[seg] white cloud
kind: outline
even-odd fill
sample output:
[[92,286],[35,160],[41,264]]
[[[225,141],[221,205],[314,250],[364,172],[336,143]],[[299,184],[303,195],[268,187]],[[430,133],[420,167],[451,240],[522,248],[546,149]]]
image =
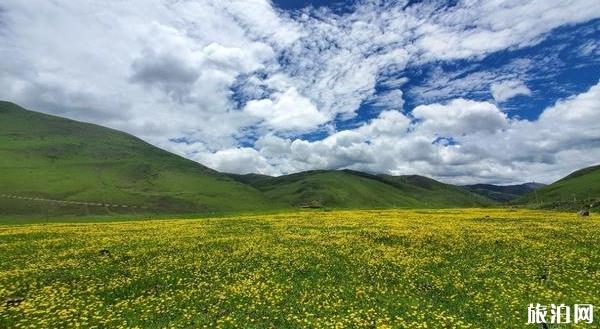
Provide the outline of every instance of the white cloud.
[[531,95],[531,91],[522,81],[518,80],[509,80],[497,83],[493,83],[490,88],[492,95],[497,102],[503,102],[518,95],[524,95],[528,96]]
[[302,131],[319,126],[329,120],[326,116],[317,110],[310,100],[300,95],[295,88],[291,88],[281,94],[276,94],[273,96],[274,100],[268,99],[253,100],[248,102],[244,110],[248,114],[264,120],[265,123],[268,127],[283,131],[290,130]]
[[[249,38],[247,29],[239,24],[238,18],[228,13],[220,1],[167,3],[159,0],[146,1],[142,4],[132,0],[121,2],[105,2],[37,1],[3,1],[10,29],[0,35],[3,46],[1,51],[0,97],[31,108],[106,125],[135,134],[157,145],[171,149],[178,147],[169,139],[185,137],[214,150],[236,146],[236,136],[245,126],[253,124],[255,119],[233,109],[230,87],[239,76],[261,68],[276,55],[270,45]],[[273,8],[263,7],[274,15]]]
[[206,46],[202,50],[206,57],[206,60],[211,62],[215,65],[226,71],[229,70],[239,73],[249,73],[257,70],[263,68],[263,62],[274,56],[273,50],[269,47],[261,43],[255,43],[251,49],[244,49],[237,47],[227,47],[213,42]]
[[377,118],[357,129],[358,132],[366,137],[388,136],[394,136],[399,137],[406,134],[407,130],[409,127],[411,120],[399,111],[392,110],[381,112]]
[[424,80],[418,86],[414,86],[407,91],[408,95],[419,99],[423,102],[430,103],[443,101],[448,99],[469,97],[488,98],[493,84],[498,84],[503,82],[512,80],[521,81],[530,75],[534,75],[535,71],[541,72],[543,67],[552,66],[536,58],[527,57],[514,59],[502,66],[482,69],[479,65],[467,65],[452,69],[443,69],[443,63],[434,67]]
[[414,109],[412,113],[415,118],[423,120],[419,127],[419,131],[430,134],[444,136],[459,136],[472,133],[479,132],[493,133],[508,126],[508,120],[505,114],[498,110],[496,106],[487,102],[480,102],[462,99],[456,99],[446,104],[436,104],[419,106]]
[[273,171],[268,163],[262,155],[253,148],[236,148],[232,149],[228,149],[220,150],[214,153],[201,155],[198,159],[210,167],[219,169],[220,171],[230,173],[239,173],[243,174],[248,173],[273,174]]
[[[362,0],[353,13],[339,16],[325,10],[311,10],[292,16],[274,9],[269,0],[199,1],[129,0],[120,1],[4,0],[0,40],[0,97],[34,109],[110,126],[130,132],[152,143],[221,170],[243,172],[286,173],[305,169],[346,167],[396,173],[422,173],[457,181],[472,179],[507,181],[545,169],[551,176],[590,162],[599,151],[594,127],[597,88],[546,110],[537,122],[511,121],[493,104],[462,99],[419,107],[411,114],[402,106],[408,92],[402,89],[406,79],[391,73],[424,63],[484,56],[495,51],[537,43],[558,26],[583,22],[600,16],[600,2],[594,0],[552,1],[461,1],[457,6],[440,10],[440,3],[430,2],[416,3],[404,11],[400,3]],[[433,99],[441,93],[450,98],[460,98],[458,89],[478,88],[486,91],[492,83],[523,80],[523,72],[469,72],[448,79],[455,84],[445,89],[433,83],[417,93]],[[351,131],[335,132],[320,141],[294,139],[289,136],[333,126],[333,118],[352,118],[362,103],[369,102],[383,111],[378,117]],[[492,85],[497,102],[528,92],[525,85]],[[258,138],[254,148],[239,146],[249,130]],[[435,137],[453,137],[457,143],[432,143]],[[378,83],[391,89],[377,94]],[[593,53],[594,47],[586,46],[581,53]],[[519,163],[526,163],[529,169],[519,169]],[[553,123],[561,128],[548,128]]]
[[373,96],[368,101],[370,105],[380,109],[387,110],[402,110],[404,103],[403,94],[402,90],[398,89],[391,89],[393,90],[386,91]]
[[[600,82],[586,92],[559,102],[545,110],[537,121],[510,119],[492,103],[457,99],[445,104],[433,104],[416,108],[413,112],[416,122],[397,111],[382,112],[379,117],[358,128],[339,132],[319,141],[290,140],[268,135],[258,141],[256,145],[258,151],[278,173],[319,168],[347,168],[397,174],[419,173],[456,183],[464,184],[485,181],[497,183],[507,183],[531,180],[550,182],[581,166],[594,164],[600,156]],[[445,142],[434,143],[439,137],[445,137]]]
[[455,59],[481,55],[510,47],[518,47],[535,43],[540,41],[543,34],[561,25],[582,22],[598,17],[598,12],[600,5],[597,1],[538,1],[534,0],[526,1],[476,1],[460,1],[456,7],[440,14],[431,16],[420,25],[416,32],[423,36],[417,40],[417,44],[424,52],[424,56],[440,59]]
[[596,56],[596,59],[600,54],[600,41],[595,40],[591,40],[580,46],[578,50],[579,56]]

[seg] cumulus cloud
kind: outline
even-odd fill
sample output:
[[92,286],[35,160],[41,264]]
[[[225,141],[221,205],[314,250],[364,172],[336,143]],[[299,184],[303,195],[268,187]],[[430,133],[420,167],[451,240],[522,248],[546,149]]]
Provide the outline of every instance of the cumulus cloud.
[[[554,1],[459,1],[456,6],[446,6],[444,1],[417,2],[407,7],[405,2],[369,0],[358,1],[351,12],[339,15],[326,9],[306,9],[290,14],[274,8],[269,0],[199,1],[131,0],[118,1],[4,0],[0,14],[0,97],[34,109],[105,125],[130,132],[156,145],[224,171],[279,174],[314,168],[347,168],[395,173],[421,173],[453,181],[476,179],[490,181],[510,181],[545,170],[548,178],[591,162],[598,152],[597,137],[589,120],[596,115],[597,86],[546,110],[537,121],[509,119],[493,103],[465,99],[456,91],[461,88],[491,89],[497,103],[516,95],[529,93],[521,75],[504,72],[464,72],[448,78],[452,86],[445,89],[434,83],[409,94],[404,88],[403,70],[424,64],[479,58],[499,50],[519,48],[539,42],[554,28],[600,17],[600,2],[592,0]],[[335,120],[353,119],[362,104],[369,104],[380,113],[375,118],[351,130],[335,131]],[[414,109],[406,108],[405,100],[418,96],[430,102]],[[329,135],[318,140],[297,137],[318,130]],[[592,43],[581,49],[581,54],[592,54],[596,48]],[[441,80],[447,76],[443,72],[429,80]],[[255,140],[252,146],[240,141]],[[557,123],[561,129],[546,128]]]
[[524,176],[535,180],[548,182],[583,164],[594,164],[600,154],[600,131],[598,124],[600,117],[600,82],[582,94],[560,101],[545,110],[538,120],[532,121],[507,118],[505,114],[492,103],[459,99],[443,104],[433,104],[416,108],[411,118],[397,111],[384,111],[376,118],[356,129],[341,131],[321,140],[311,142],[299,139],[292,140],[271,135],[264,136],[256,143],[257,157],[271,165],[274,172],[281,172],[321,168],[346,168],[395,174],[419,173],[461,184],[488,181],[496,183],[507,183],[519,181]]
[[189,93],[193,83],[198,79],[199,74],[194,67],[183,60],[170,53],[159,55],[152,50],[148,50],[142,54],[142,56],[132,62],[132,68],[133,72],[130,81],[148,86],[156,86],[170,96],[177,100],[181,101],[184,96]]
[[492,95],[497,102],[503,102],[518,95],[524,95],[528,96],[531,95],[531,91],[522,81],[518,80],[509,80],[497,83],[493,83],[490,88]]
[[221,150],[214,153],[201,155],[198,160],[213,168],[219,168],[222,172],[243,174],[250,173],[273,174],[271,167],[264,157],[259,152],[252,148],[234,148]]
[[422,120],[419,129],[424,132],[444,136],[459,136],[477,132],[493,133],[508,126],[508,121],[506,115],[498,110],[498,108],[492,104],[487,102],[480,102],[462,99],[456,99],[446,104],[436,104],[419,106],[414,109],[412,113],[415,118]]
[[274,100],[268,99],[253,100],[247,103],[244,112],[263,120],[266,125],[271,128],[284,131],[287,130],[294,130],[301,131],[316,127],[326,122],[328,118],[317,109],[310,100],[300,95],[295,88],[289,88],[285,93],[273,95]]

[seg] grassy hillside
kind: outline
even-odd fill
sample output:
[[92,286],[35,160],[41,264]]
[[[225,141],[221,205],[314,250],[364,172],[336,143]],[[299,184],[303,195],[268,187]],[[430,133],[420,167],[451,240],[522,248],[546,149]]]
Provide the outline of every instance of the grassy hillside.
[[529,193],[520,198],[517,202],[525,203],[536,204],[542,207],[572,209],[592,206],[596,208],[600,207],[600,165],[597,165],[576,171],[554,183]]
[[510,201],[516,199],[525,194],[533,190],[538,189],[546,185],[537,183],[524,183],[526,184],[512,185],[503,185],[481,184],[468,185],[463,187],[471,191],[471,192],[479,194],[499,202],[505,202]]
[[262,192],[271,200],[276,200],[295,207],[365,208],[416,207],[449,207],[470,206],[490,204],[490,200],[454,186],[441,183],[431,179],[419,176],[398,176],[376,175],[347,170],[337,171],[323,171],[310,171],[278,177],[272,177],[260,175],[232,175],[236,180],[249,184]]
[[[128,134],[91,124],[83,123],[29,111],[8,102],[0,102],[0,194],[104,204],[100,205],[59,204],[51,202],[0,198],[0,214],[25,214],[38,213],[50,215],[68,214],[72,215],[135,212],[199,212],[232,211],[263,209],[274,206],[272,202],[267,203],[259,192],[224,175],[198,164],[154,147]],[[128,208],[117,206],[125,204]]]
[[427,177],[416,175],[395,176],[385,175],[377,175],[385,182],[392,185],[403,192],[410,195],[424,203],[428,206],[439,207],[449,207],[462,206],[464,207],[473,206],[487,205],[495,202],[484,196],[478,195],[460,187],[443,183]]
[[253,174],[247,175],[226,175],[157,148],[131,135],[103,127],[30,111],[7,102],[0,102],[0,215],[42,215],[48,217],[60,215],[110,215],[138,213],[155,213],[159,214],[274,211],[292,207],[331,208],[449,207],[479,206],[489,204],[490,200],[461,188],[419,176],[400,176],[374,175],[353,171],[312,171],[277,177]]

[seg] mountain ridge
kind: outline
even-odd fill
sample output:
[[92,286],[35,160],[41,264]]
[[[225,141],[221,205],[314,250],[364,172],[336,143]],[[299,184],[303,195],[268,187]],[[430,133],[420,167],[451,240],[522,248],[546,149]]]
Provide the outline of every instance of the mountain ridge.
[[509,185],[481,184],[464,185],[463,187],[474,193],[482,195],[499,202],[506,202],[514,200],[531,191],[546,186],[546,184],[531,182],[526,183]]
[[[311,170],[277,177],[253,174],[240,175],[232,174],[229,175],[241,182],[245,182],[263,192],[272,198],[280,198],[292,206],[318,207],[322,206],[333,207],[353,207],[357,205],[350,197],[362,200],[362,204],[377,208],[386,207],[432,207],[483,206],[493,204],[491,200],[471,193],[459,187],[439,182],[423,176],[394,176],[379,174],[373,174],[346,169],[340,170]],[[407,177],[421,177],[421,180],[429,182],[437,188],[428,190],[416,182],[407,181]],[[372,191],[363,189],[367,184],[371,189],[379,194],[369,195]],[[439,192],[444,189],[445,195]],[[334,191],[336,195],[332,195]]]
[[[538,189],[542,196],[556,184],[564,185],[574,180],[585,186],[587,174],[599,172],[600,166],[581,169],[550,185],[539,189],[538,183],[503,186],[484,184],[461,186],[443,183],[428,177],[417,175],[396,176],[369,173],[346,169],[338,170],[313,170],[275,177],[258,174],[243,175],[222,173],[154,146],[130,134],[100,126],[27,110],[13,103],[0,101],[0,195],[10,195],[10,198],[0,198],[0,214],[88,215],[138,212],[142,211],[162,213],[203,213],[258,212],[299,208],[334,208],[344,209],[478,207],[498,204],[509,201],[518,204],[532,204],[527,190]],[[596,197],[598,191],[593,190],[586,193]],[[39,205],[31,206],[36,199]]]

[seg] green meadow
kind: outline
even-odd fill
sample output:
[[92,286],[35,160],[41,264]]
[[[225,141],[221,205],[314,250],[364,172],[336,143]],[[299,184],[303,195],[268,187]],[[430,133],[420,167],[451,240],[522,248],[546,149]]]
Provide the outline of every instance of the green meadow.
[[[441,209],[436,210],[338,211],[308,211],[277,214],[177,220],[158,220],[85,223],[21,224],[0,226],[0,294],[5,300],[0,307],[0,328],[62,328],[71,327],[94,328],[301,328],[526,328],[528,303],[600,304],[600,220],[595,214],[585,219],[570,213],[501,209]],[[580,323],[576,328],[591,327]]]

